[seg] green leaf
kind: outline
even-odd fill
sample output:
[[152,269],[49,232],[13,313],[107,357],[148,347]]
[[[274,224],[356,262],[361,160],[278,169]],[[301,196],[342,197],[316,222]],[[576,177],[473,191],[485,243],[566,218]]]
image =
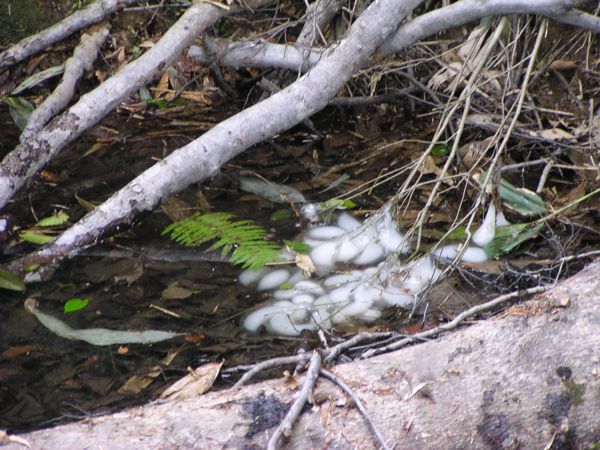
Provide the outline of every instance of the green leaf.
[[89,301],[87,298],[72,298],[68,300],[67,300],[64,305],[64,312],[66,313],[70,313],[78,311],[83,309],[88,305]]
[[525,216],[541,215],[549,211],[547,206],[540,196],[533,192],[524,188],[517,188],[504,179],[501,179],[499,191],[501,199],[505,202],[507,206]]
[[20,97],[10,97],[4,96],[0,97],[0,101],[2,101],[8,105],[10,114],[18,128],[21,130],[23,130],[27,124],[29,117],[31,113],[35,108],[32,104],[25,99]]
[[40,268],[40,264],[34,263],[30,263],[25,266],[24,271],[28,273],[34,272],[38,270]]
[[230,263],[241,265],[245,268],[257,269],[269,263],[281,260],[280,256],[282,249],[280,245],[266,239],[268,235],[267,230],[248,220],[232,221],[233,215],[228,213],[212,213],[203,215],[196,212],[194,215],[172,224],[165,228],[162,234],[171,236],[169,237],[182,245],[191,246],[196,246],[211,242],[209,250],[220,250],[224,256],[230,254]]
[[298,253],[303,254],[308,254],[312,250],[311,246],[303,242],[295,242],[288,240],[284,240],[284,243],[292,250]]
[[19,237],[23,240],[34,244],[43,245],[48,243],[52,241],[56,237],[49,235],[32,231],[29,230],[19,233]]
[[321,203],[322,210],[335,209],[352,209],[356,207],[356,204],[352,200],[344,199],[333,198]]
[[270,221],[273,222],[281,220],[288,219],[292,216],[290,210],[286,209],[278,209],[271,214]]
[[35,86],[49,79],[62,74],[64,71],[64,65],[60,65],[58,66],[54,66],[36,73],[26,79],[17,86],[11,93],[12,96],[15,96],[26,90]]
[[448,146],[441,144],[435,144],[431,151],[431,155],[439,157],[441,156],[445,156],[449,154],[451,150]]
[[466,226],[458,226],[451,230],[449,234],[446,236],[444,231],[435,231],[434,235],[435,235],[441,239],[445,236],[444,242],[455,241],[463,241],[467,238],[466,231]]
[[526,241],[535,237],[543,227],[542,223],[537,224],[533,223],[525,223],[521,224],[515,224],[504,227],[500,227],[496,229],[496,234],[494,238],[484,249],[487,255],[491,258],[511,252],[515,248]]
[[69,218],[68,214],[62,211],[57,214],[50,216],[40,220],[36,225],[42,227],[50,227],[62,225],[67,222]]
[[15,275],[11,272],[7,270],[0,268],[0,288],[3,289],[15,291],[25,291],[26,287],[22,280]]

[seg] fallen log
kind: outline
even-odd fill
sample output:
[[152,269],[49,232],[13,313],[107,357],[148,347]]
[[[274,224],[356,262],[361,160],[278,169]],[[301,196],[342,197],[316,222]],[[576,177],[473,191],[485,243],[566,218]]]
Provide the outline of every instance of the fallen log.
[[[501,317],[480,322],[439,339],[368,359],[333,367],[330,371],[354,391],[391,448],[401,449],[440,448],[593,448],[600,440],[600,259],[576,275],[528,301],[509,308]],[[282,379],[211,393],[189,400],[153,404],[21,436],[35,448],[89,449],[170,448],[264,448],[297,393],[288,381]],[[314,408],[304,410],[291,435],[284,443],[285,448],[378,448],[364,419],[342,391],[329,381],[320,377],[313,392]],[[17,444],[10,444],[7,449],[18,449]]]

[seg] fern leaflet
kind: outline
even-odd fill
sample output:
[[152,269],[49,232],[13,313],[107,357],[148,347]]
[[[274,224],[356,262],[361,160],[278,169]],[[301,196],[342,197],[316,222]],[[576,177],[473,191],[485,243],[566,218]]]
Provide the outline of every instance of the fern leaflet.
[[190,246],[198,246],[216,240],[207,250],[215,250],[220,249],[223,256],[231,254],[230,259],[232,264],[242,265],[244,268],[257,269],[268,263],[280,260],[281,246],[271,241],[266,240],[267,232],[264,228],[249,220],[233,221],[234,215],[226,212],[204,214],[198,213],[167,226],[163,231],[161,235],[169,235],[171,239],[183,245]]

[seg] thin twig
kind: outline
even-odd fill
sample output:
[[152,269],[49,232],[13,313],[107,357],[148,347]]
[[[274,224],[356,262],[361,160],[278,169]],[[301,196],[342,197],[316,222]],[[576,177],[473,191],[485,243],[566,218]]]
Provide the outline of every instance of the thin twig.
[[345,384],[342,380],[332,373],[324,369],[321,369],[320,374],[340,387],[353,401],[357,409],[362,415],[371,431],[378,441],[382,449],[387,450],[391,448],[386,444],[385,439],[372,420],[365,407],[360,400],[354,393],[349,386]]
[[270,368],[288,364],[295,364],[299,362],[308,360],[310,355],[306,353],[302,353],[302,354],[291,356],[274,358],[261,362],[255,365],[236,382],[233,387],[236,388],[240,387],[245,384],[255,375],[262,371]]
[[[240,387],[245,384],[253,377],[260,372],[267,369],[288,364],[297,364],[309,359],[309,353],[303,353],[294,356],[280,357],[274,358],[252,365],[239,366],[227,369],[224,372],[236,372],[244,370],[249,370],[232,386],[235,388]],[[337,358],[345,351],[356,346],[358,344],[391,337],[393,334],[390,332],[380,332],[376,333],[360,333],[345,341],[337,345],[321,351],[325,362],[330,362]]]
[[283,436],[288,437],[291,435],[292,427],[302,411],[317,380],[321,366],[321,353],[316,349],[312,355],[303,385],[298,395],[283,420],[275,431],[268,443],[267,450],[275,450]]
[[368,341],[373,341],[389,337],[393,334],[390,332],[380,332],[378,333],[361,333],[356,335],[350,339],[328,349],[328,351],[324,352],[324,362],[330,362],[337,358],[341,353],[363,342]]
[[412,335],[394,343],[383,347],[371,349],[359,357],[365,359],[378,354],[396,350],[409,344],[416,340],[436,336],[444,332],[454,329],[468,318],[480,313],[487,311],[506,301],[510,300],[514,298],[544,292],[552,286],[538,286],[503,295],[487,302],[475,306],[459,314],[451,321],[438,327],[434,328]]

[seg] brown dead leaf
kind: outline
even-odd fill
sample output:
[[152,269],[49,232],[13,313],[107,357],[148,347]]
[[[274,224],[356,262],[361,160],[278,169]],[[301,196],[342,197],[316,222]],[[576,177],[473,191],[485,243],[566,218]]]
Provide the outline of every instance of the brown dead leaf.
[[473,168],[480,160],[490,147],[491,143],[494,141],[494,137],[489,137],[483,140],[471,142],[460,147],[458,151],[461,157],[461,161],[464,166],[468,169]]
[[178,198],[174,197],[171,197],[161,204],[161,211],[173,222],[176,222],[185,218],[189,216],[193,208],[186,202]]
[[96,204],[85,199],[84,199],[77,194],[75,194],[76,201],[87,211],[85,212],[89,212],[96,208]]
[[185,341],[188,342],[192,343],[197,344],[203,341],[206,337],[204,334],[200,333],[187,333],[185,337]]
[[181,97],[191,101],[205,105],[213,105],[214,101],[209,97],[202,92],[192,91],[185,91],[181,93]]
[[61,180],[60,176],[57,174],[48,170],[45,169],[40,172],[40,178],[44,181],[54,183],[59,183]]
[[[428,174],[433,174],[437,176],[440,176],[442,172],[440,168],[437,165],[433,157],[429,156],[428,156],[425,161],[421,168],[421,171],[423,175]],[[446,183],[452,184],[450,180],[447,179],[443,181]]]
[[28,354],[36,351],[39,349],[34,345],[22,345],[20,346],[14,346],[7,349],[0,355],[3,359],[12,359],[19,356]]
[[574,70],[578,68],[578,64],[575,61],[558,59],[554,61],[548,66],[548,70],[559,71],[561,71]]
[[566,143],[576,143],[577,139],[574,135],[566,131],[559,128],[553,128],[540,131],[530,131],[529,134],[534,137],[544,139],[550,141]]
[[304,273],[309,278],[311,274],[316,272],[316,268],[311,258],[307,255],[297,254],[295,258],[295,263]]
[[114,277],[115,282],[123,281],[124,280],[131,284],[143,274],[144,267],[142,262],[138,260],[122,260],[114,263],[106,264],[106,262],[102,261],[88,265],[83,269],[86,276],[93,282],[104,282]]
[[163,372],[160,366],[156,365],[151,368],[146,374],[140,375],[136,375],[130,378],[119,388],[118,393],[126,395],[137,395],[152,383],[155,379],[159,377]]
[[127,270],[123,273],[114,276],[114,280],[117,284],[122,281],[125,281],[127,284],[129,286],[136,281],[143,275],[144,271],[144,265],[142,261],[138,260],[127,260],[129,263]]
[[291,390],[295,390],[297,389],[299,385],[298,380],[287,370],[283,372],[283,378],[284,384],[287,388]]
[[154,89],[155,94],[155,96],[154,94],[155,99],[159,99],[167,95],[167,94],[169,90],[169,75],[168,71],[165,71],[162,75],[159,81],[155,90]]
[[193,295],[194,292],[191,290],[183,287],[178,284],[177,280],[168,286],[162,293],[161,298],[164,300],[182,300],[188,298]]
[[172,385],[161,394],[160,398],[170,400],[192,398],[201,395],[210,389],[219,373],[223,363],[218,363],[214,362],[205,364],[193,370],[189,369],[190,373]]

